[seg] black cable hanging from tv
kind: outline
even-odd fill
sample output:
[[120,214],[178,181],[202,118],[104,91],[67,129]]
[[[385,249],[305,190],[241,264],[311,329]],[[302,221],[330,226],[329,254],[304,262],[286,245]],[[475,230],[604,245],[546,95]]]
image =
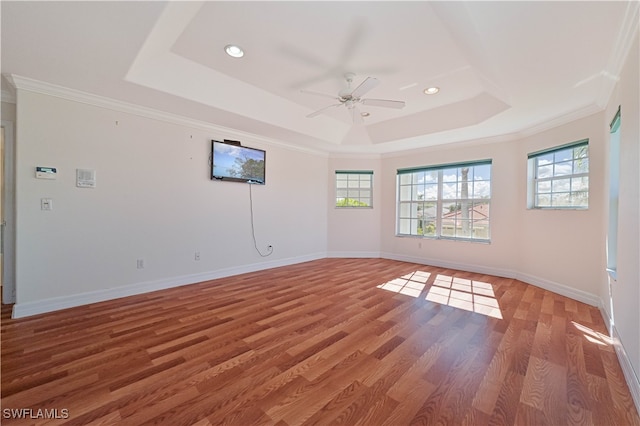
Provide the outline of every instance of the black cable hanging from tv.
[[273,254],[273,246],[269,245],[267,249],[267,253],[265,255],[258,247],[258,246],[255,234],[254,217],[253,206],[252,193],[252,189],[253,183],[249,182],[249,191],[250,209],[251,229],[254,246],[255,249],[261,257],[267,257]]

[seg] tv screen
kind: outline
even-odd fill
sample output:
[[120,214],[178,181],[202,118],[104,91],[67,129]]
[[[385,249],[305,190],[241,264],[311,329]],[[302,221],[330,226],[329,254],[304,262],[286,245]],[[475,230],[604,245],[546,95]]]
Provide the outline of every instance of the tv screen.
[[241,182],[256,184],[265,184],[265,171],[266,151],[258,149],[240,146],[239,144],[233,144],[212,140],[212,168],[211,179],[226,181]]

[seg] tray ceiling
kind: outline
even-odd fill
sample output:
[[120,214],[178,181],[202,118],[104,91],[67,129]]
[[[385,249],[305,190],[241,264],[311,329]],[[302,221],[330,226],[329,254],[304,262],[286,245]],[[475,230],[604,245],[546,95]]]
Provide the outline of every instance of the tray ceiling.
[[[556,124],[601,110],[609,98],[627,48],[626,36],[638,11],[638,2],[243,2],[128,2],[2,2],[2,73],[30,79],[173,114],[294,145],[329,151],[383,152],[523,133],[550,123]],[[380,81],[365,97],[405,101],[403,110],[360,105],[360,111],[371,114],[355,125],[346,107],[335,107],[312,119],[307,114],[333,103],[332,99],[311,95],[301,90],[335,95],[347,86],[343,75],[355,72],[354,86],[370,76]],[[224,54],[225,45],[240,44],[246,56],[237,59]],[[437,95],[425,95],[423,89],[433,86],[441,88]]]

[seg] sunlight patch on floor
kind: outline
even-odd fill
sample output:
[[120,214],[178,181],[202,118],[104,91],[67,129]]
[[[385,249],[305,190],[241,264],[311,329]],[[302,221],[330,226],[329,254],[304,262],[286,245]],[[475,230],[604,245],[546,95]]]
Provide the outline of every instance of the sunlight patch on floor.
[[489,283],[438,274],[432,286],[429,290],[426,299],[433,302],[442,304],[500,319],[503,318],[491,284]]
[[411,273],[377,286],[377,288],[414,297],[419,297],[423,289],[425,288],[427,280],[429,279],[431,274],[427,272],[415,271]]
[[603,346],[609,346],[613,344],[613,339],[605,334],[598,332],[594,330],[589,327],[585,326],[574,321],[570,322],[580,331],[582,332],[586,340],[593,343]]

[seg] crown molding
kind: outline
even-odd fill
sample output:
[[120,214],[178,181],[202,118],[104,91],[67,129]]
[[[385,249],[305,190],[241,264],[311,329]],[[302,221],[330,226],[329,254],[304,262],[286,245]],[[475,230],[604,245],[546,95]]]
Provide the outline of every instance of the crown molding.
[[621,72],[635,39],[638,35],[640,16],[640,1],[627,2],[627,9],[606,70],[601,71],[599,75],[602,82],[601,92],[595,102],[563,115],[550,119],[529,127],[518,132],[518,137],[527,137],[571,122],[605,110],[616,86]]
[[378,160],[382,158],[382,154],[375,152],[344,152],[337,151],[329,153],[329,159],[357,159],[362,160],[360,159],[373,160]]
[[17,75],[11,74],[6,76],[7,80],[17,89],[50,96],[125,113],[213,133],[218,137],[226,137],[234,139],[248,139],[254,142],[260,142],[281,147],[281,148],[323,156],[328,156],[328,152],[307,147],[293,145],[259,135],[240,131],[236,129],[229,128],[175,114],[122,101],[78,90]]
[[603,85],[597,100],[597,104],[605,109],[612,95],[631,48],[638,34],[640,17],[640,1],[628,1],[624,17],[606,69],[601,72],[603,76],[609,78],[603,78]]
[[543,121],[520,131],[515,134],[519,139],[525,138],[578,120],[600,112],[604,110],[604,108],[594,103],[572,111],[563,115],[554,117]]
[[[17,89],[57,97],[68,100],[148,118],[214,133],[219,137],[227,137],[278,146],[285,149],[312,154],[329,158],[362,158],[375,159],[405,155],[409,152],[433,149],[444,149],[471,142],[477,144],[480,139],[485,143],[500,142],[522,139],[592,115],[605,109],[599,102],[586,105],[576,110],[571,111],[565,114],[544,120],[527,128],[507,134],[461,140],[453,143],[415,148],[396,149],[389,151],[382,150],[378,151],[370,145],[349,147],[343,151],[340,146],[329,151],[294,145],[255,134],[241,131],[190,118],[97,95],[21,76],[11,74],[5,76],[9,83]],[[2,102],[15,102],[16,96],[3,89],[2,94]],[[637,22],[632,28],[635,34],[638,29]],[[633,41],[633,37],[628,37],[627,40]],[[636,8],[636,16],[640,8]],[[629,48],[625,50],[628,55]]]
[[609,60],[608,71],[615,76],[619,76],[628,55],[637,35],[639,29],[640,13],[640,2],[637,1],[627,2],[627,9],[620,28],[616,42],[613,47],[613,50]]
[[592,115],[605,110],[594,104],[591,104],[565,114],[544,120],[530,127],[514,132],[477,138],[471,138],[450,143],[400,150],[382,154],[383,158],[403,157],[409,154],[433,151],[439,151],[449,149],[459,149],[464,147],[516,141],[544,132]]

